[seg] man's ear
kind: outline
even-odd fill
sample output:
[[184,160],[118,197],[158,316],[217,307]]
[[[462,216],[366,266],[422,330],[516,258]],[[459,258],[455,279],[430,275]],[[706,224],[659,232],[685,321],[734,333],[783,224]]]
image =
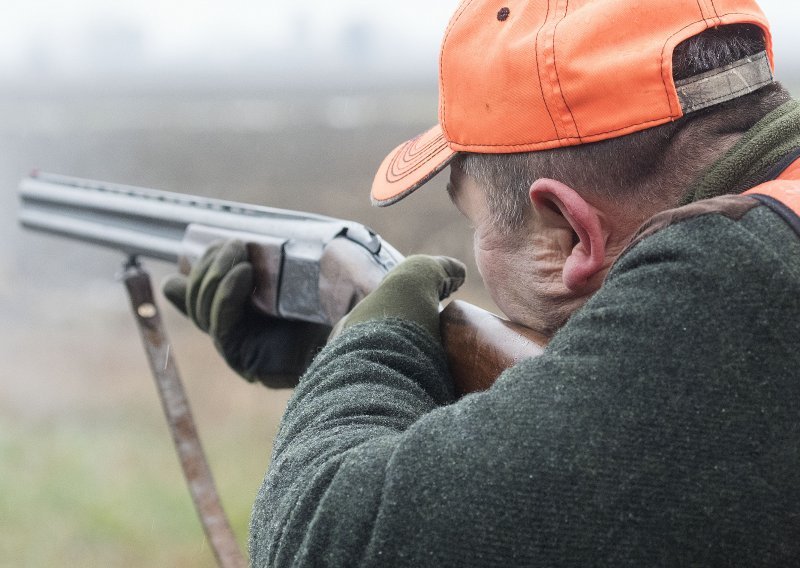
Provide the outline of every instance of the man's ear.
[[530,199],[536,215],[545,230],[558,230],[571,231],[572,240],[566,248],[565,252],[566,258],[563,269],[563,281],[566,287],[573,292],[582,293],[597,285],[590,282],[604,268],[606,253],[606,236],[598,211],[572,188],[555,180],[539,179],[530,188]]

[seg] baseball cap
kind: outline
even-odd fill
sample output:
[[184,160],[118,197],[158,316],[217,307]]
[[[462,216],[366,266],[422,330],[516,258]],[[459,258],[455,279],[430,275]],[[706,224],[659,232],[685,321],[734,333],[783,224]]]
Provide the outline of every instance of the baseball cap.
[[[371,197],[374,205],[389,206],[419,188],[447,166],[459,152],[504,153],[539,151],[610,139],[664,124],[695,111],[742,96],[773,82],[772,38],[767,20],[755,0],[463,0],[446,30],[441,49],[439,77],[439,124],[395,149],[382,163],[373,182]],[[672,57],[676,45],[708,29],[731,24],[753,24],[763,29],[768,50],[730,65],[677,82],[673,80]]]

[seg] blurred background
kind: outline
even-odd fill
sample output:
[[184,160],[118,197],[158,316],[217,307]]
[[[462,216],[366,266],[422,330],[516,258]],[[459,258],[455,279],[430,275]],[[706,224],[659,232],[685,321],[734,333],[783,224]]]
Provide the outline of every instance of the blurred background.
[[[457,0],[408,0],[394,4],[362,0],[311,0],[301,3],[265,1],[103,0],[30,0],[4,4],[0,30],[0,257],[0,469],[0,566],[213,566],[213,560],[189,499],[121,284],[115,278],[123,258],[106,250],[21,231],[16,225],[16,184],[32,169],[326,214],[356,220],[371,226],[404,253],[448,254],[469,262],[472,277],[460,296],[492,310],[472,261],[470,230],[446,198],[443,176],[411,198],[387,210],[369,207],[368,191],[376,167],[391,148],[436,123],[438,43]],[[251,504],[268,463],[272,440],[289,392],[271,392],[238,379],[221,362],[209,340],[162,302],[175,350],[225,506],[244,547]],[[776,0],[760,2],[775,26],[778,77],[792,88],[800,78],[800,59],[793,57],[800,5]],[[148,265],[157,283],[173,268],[153,261]]]

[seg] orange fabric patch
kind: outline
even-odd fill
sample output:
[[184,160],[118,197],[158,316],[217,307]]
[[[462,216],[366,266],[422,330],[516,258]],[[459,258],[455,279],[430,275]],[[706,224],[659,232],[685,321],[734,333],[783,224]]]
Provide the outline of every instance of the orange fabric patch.
[[764,195],[772,198],[783,204],[800,217],[800,160],[797,160],[779,176],[777,180],[765,183],[744,193],[743,195]]
[[784,171],[777,179],[780,180],[800,180],[800,160],[797,160]]

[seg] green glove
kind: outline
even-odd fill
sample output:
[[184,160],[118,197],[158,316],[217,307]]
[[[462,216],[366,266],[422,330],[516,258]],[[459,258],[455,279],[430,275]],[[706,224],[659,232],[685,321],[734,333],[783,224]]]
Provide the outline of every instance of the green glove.
[[193,321],[202,330],[210,335],[216,348],[231,368],[242,377],[251,382],[257,381],[273,388],[293,387],[318,351],[325,343],[330,332],[330,326],[286,320],[265,315],[256,310],[251,301],[254,286],[253,267],[248,261],[246,247],[242,241],[233,240],[211,246],[192,269],[188,277],[173,275],[164,282],[163,291],[168,300]]
[[345,329],[358,323],[389,318],[399,318],[415,322],[423,327],[436,339],[440,339],[439,320],[439,302],[457,290],[464,283],[466,270],[464,264],[453,258],[418,255],[409,257],[389,273],[376,290],[355,306],[353,310],[335,326],[331,339]]

